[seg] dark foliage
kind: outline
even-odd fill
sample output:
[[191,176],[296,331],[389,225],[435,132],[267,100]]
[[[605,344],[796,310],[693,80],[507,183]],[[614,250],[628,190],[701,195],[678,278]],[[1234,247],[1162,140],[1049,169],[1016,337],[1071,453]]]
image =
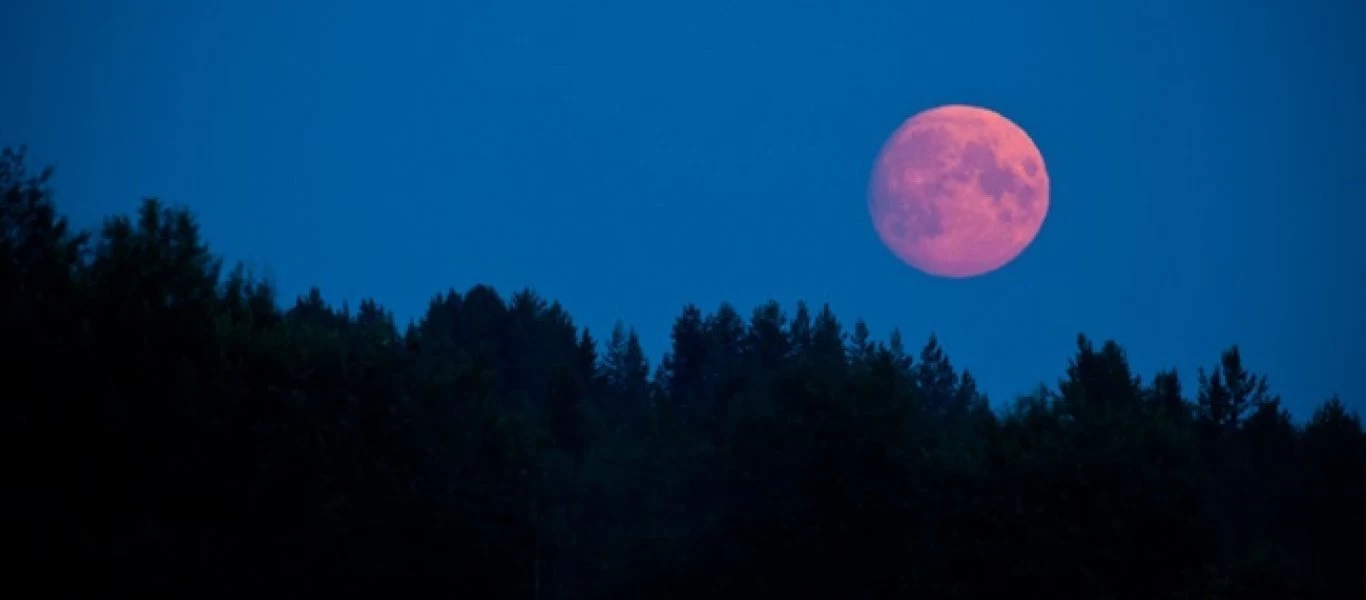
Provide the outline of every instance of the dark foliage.
[[480,598],[892,598],[1366,598],[1357,544],[1366,538],[1366,442],[1359,419],[1334,397],[1303,426],[1293,424],[1263,376],[1252,374],[1232,347],[1188,395],[1172,371],[1143,384],[1116,343],[1081,339],[1059,385],[1021,397],[998,414],[933,336],[914,359],[896,332],[882,343],[859,321],[848,332],[830,309],[799,305],[790,319],[776,302],[760,306],[747,318],[727,304],[710,313],[689,305],[674,324],[671,350],[653,374],[635,332],[621,324],[598,342],[560,306],[525,290],[506,299],[487,286],[437,294],[423,317],[400,332],[389,312],[370,299],[351,310],[330,306],[316,289],[281,308],[270,285],[237,268],[223,273],[186,212],[148,200],[135,217],[113,217],[95,236],[71,232],[52,204],[47,173],[28,173],[21,150],[0,156],[0,337],[8,487],[12,582],[37,584],[52,595],[93,584],[115,591],[183,594],[373,592]]

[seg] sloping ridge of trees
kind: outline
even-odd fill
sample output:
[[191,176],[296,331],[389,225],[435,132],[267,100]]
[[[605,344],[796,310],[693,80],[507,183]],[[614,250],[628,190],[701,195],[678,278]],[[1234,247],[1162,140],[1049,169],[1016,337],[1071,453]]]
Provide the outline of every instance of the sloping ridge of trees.
[[380,591],[469,598],[1000,598],[1366,598],[1359,546],[1366,537],[1366,444],[1359,418],[1333,397],[1302,424],[1294,423],[1266,382],[1230,348],[1189,386],[1168,371],[1145,381],[1132,372],[1121,347],[1078,337],[1076,353],[1058,380],[995,411],[932,335],[918,354],[907,350],[899,333],[874,341],[863,323],[842,324],[828,307],[760,305],[747,317],[725,303],[709,313],[688,305],[672,326],[672,349],[652,371],[634,331],[621,324],[598,340],[561,306],[525,290],[505,298],[487,285],[436,294],[421,319],[402,328],[372,299],[352,308],[331,306],[316,289],[282,309],[270,285],[239,269],[223,270],[187,212],[148,199],[135,215],[110,218],[97,233],[74,233],[53,205],[48,172],[29,172],[21,148],[0,155],[0,330],[7,488],[12,583],[31,579],[52,592],[79,585],[160,593]]

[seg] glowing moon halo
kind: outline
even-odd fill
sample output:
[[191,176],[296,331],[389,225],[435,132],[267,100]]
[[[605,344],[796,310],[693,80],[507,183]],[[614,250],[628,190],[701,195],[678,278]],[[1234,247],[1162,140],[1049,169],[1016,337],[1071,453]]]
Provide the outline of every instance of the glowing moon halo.
[[1000,114],[984,108],[961,105],[946,105],[920,112],[903,123],[886,142],[878,156],[871,180],[868,207],[879,238],[900,260],[928,274],[952,278],[969,278],[995,271],[1018,257],[1037,236],[1049,208],[1049,180],[1041,153],[1023,129]]

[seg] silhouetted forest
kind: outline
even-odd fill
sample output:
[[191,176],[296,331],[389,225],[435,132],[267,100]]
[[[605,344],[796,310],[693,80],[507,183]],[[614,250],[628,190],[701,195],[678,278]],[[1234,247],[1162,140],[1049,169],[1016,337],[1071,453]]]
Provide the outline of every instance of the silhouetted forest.
[[22,149],[0,156],[0,310],[9,525],[5,534],[21,556],[7,570],[53,595],[69,586],[200,595],[235,591],[384,593],[467,598],[1239,598],[1366,598],[1360,545],[1366,537],[1366,443],[1359,417],[1329,398],[1302,424],[1294,423],[1269,385],[1231,347],[1188,383],[1169,371],[1141,380],[1117,344],[1078,337],[1075,356],[1058,370],[1057,383],[991,409],[968,371],[956,369],[934,337],[912,351],[898,332],[876,341],[862,322],[841,322],[828,307],[761,305],[746,316],[733,306],[685,307],[673,325],[671,350],[652,369],[632,328],[589,333],[560,305],[526,290],[504,297],[487,285],[435,294],[422,318],[401,327],[375,300],[335,307],[316,289],[282,306],[269,283],[221,265],[187,212],[148,199],[135,215],[109,218],[97,233],[72,232],[53,204],[48,171],[26,171]]

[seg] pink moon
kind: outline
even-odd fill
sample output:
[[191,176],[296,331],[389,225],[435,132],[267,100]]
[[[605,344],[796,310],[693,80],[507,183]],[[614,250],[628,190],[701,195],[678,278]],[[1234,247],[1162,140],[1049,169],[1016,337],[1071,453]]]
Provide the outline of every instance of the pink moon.
[[1003,116],[985,108],[949,104],[918,113],[901,125],[880,150],[871,180],[868,207],[879,238],[898,259],[928,274],[950,278],[970,278],[990,273],[1013,261],[1035,240],[1049,209],[1049,178],[1040,151],[1023,129]]

